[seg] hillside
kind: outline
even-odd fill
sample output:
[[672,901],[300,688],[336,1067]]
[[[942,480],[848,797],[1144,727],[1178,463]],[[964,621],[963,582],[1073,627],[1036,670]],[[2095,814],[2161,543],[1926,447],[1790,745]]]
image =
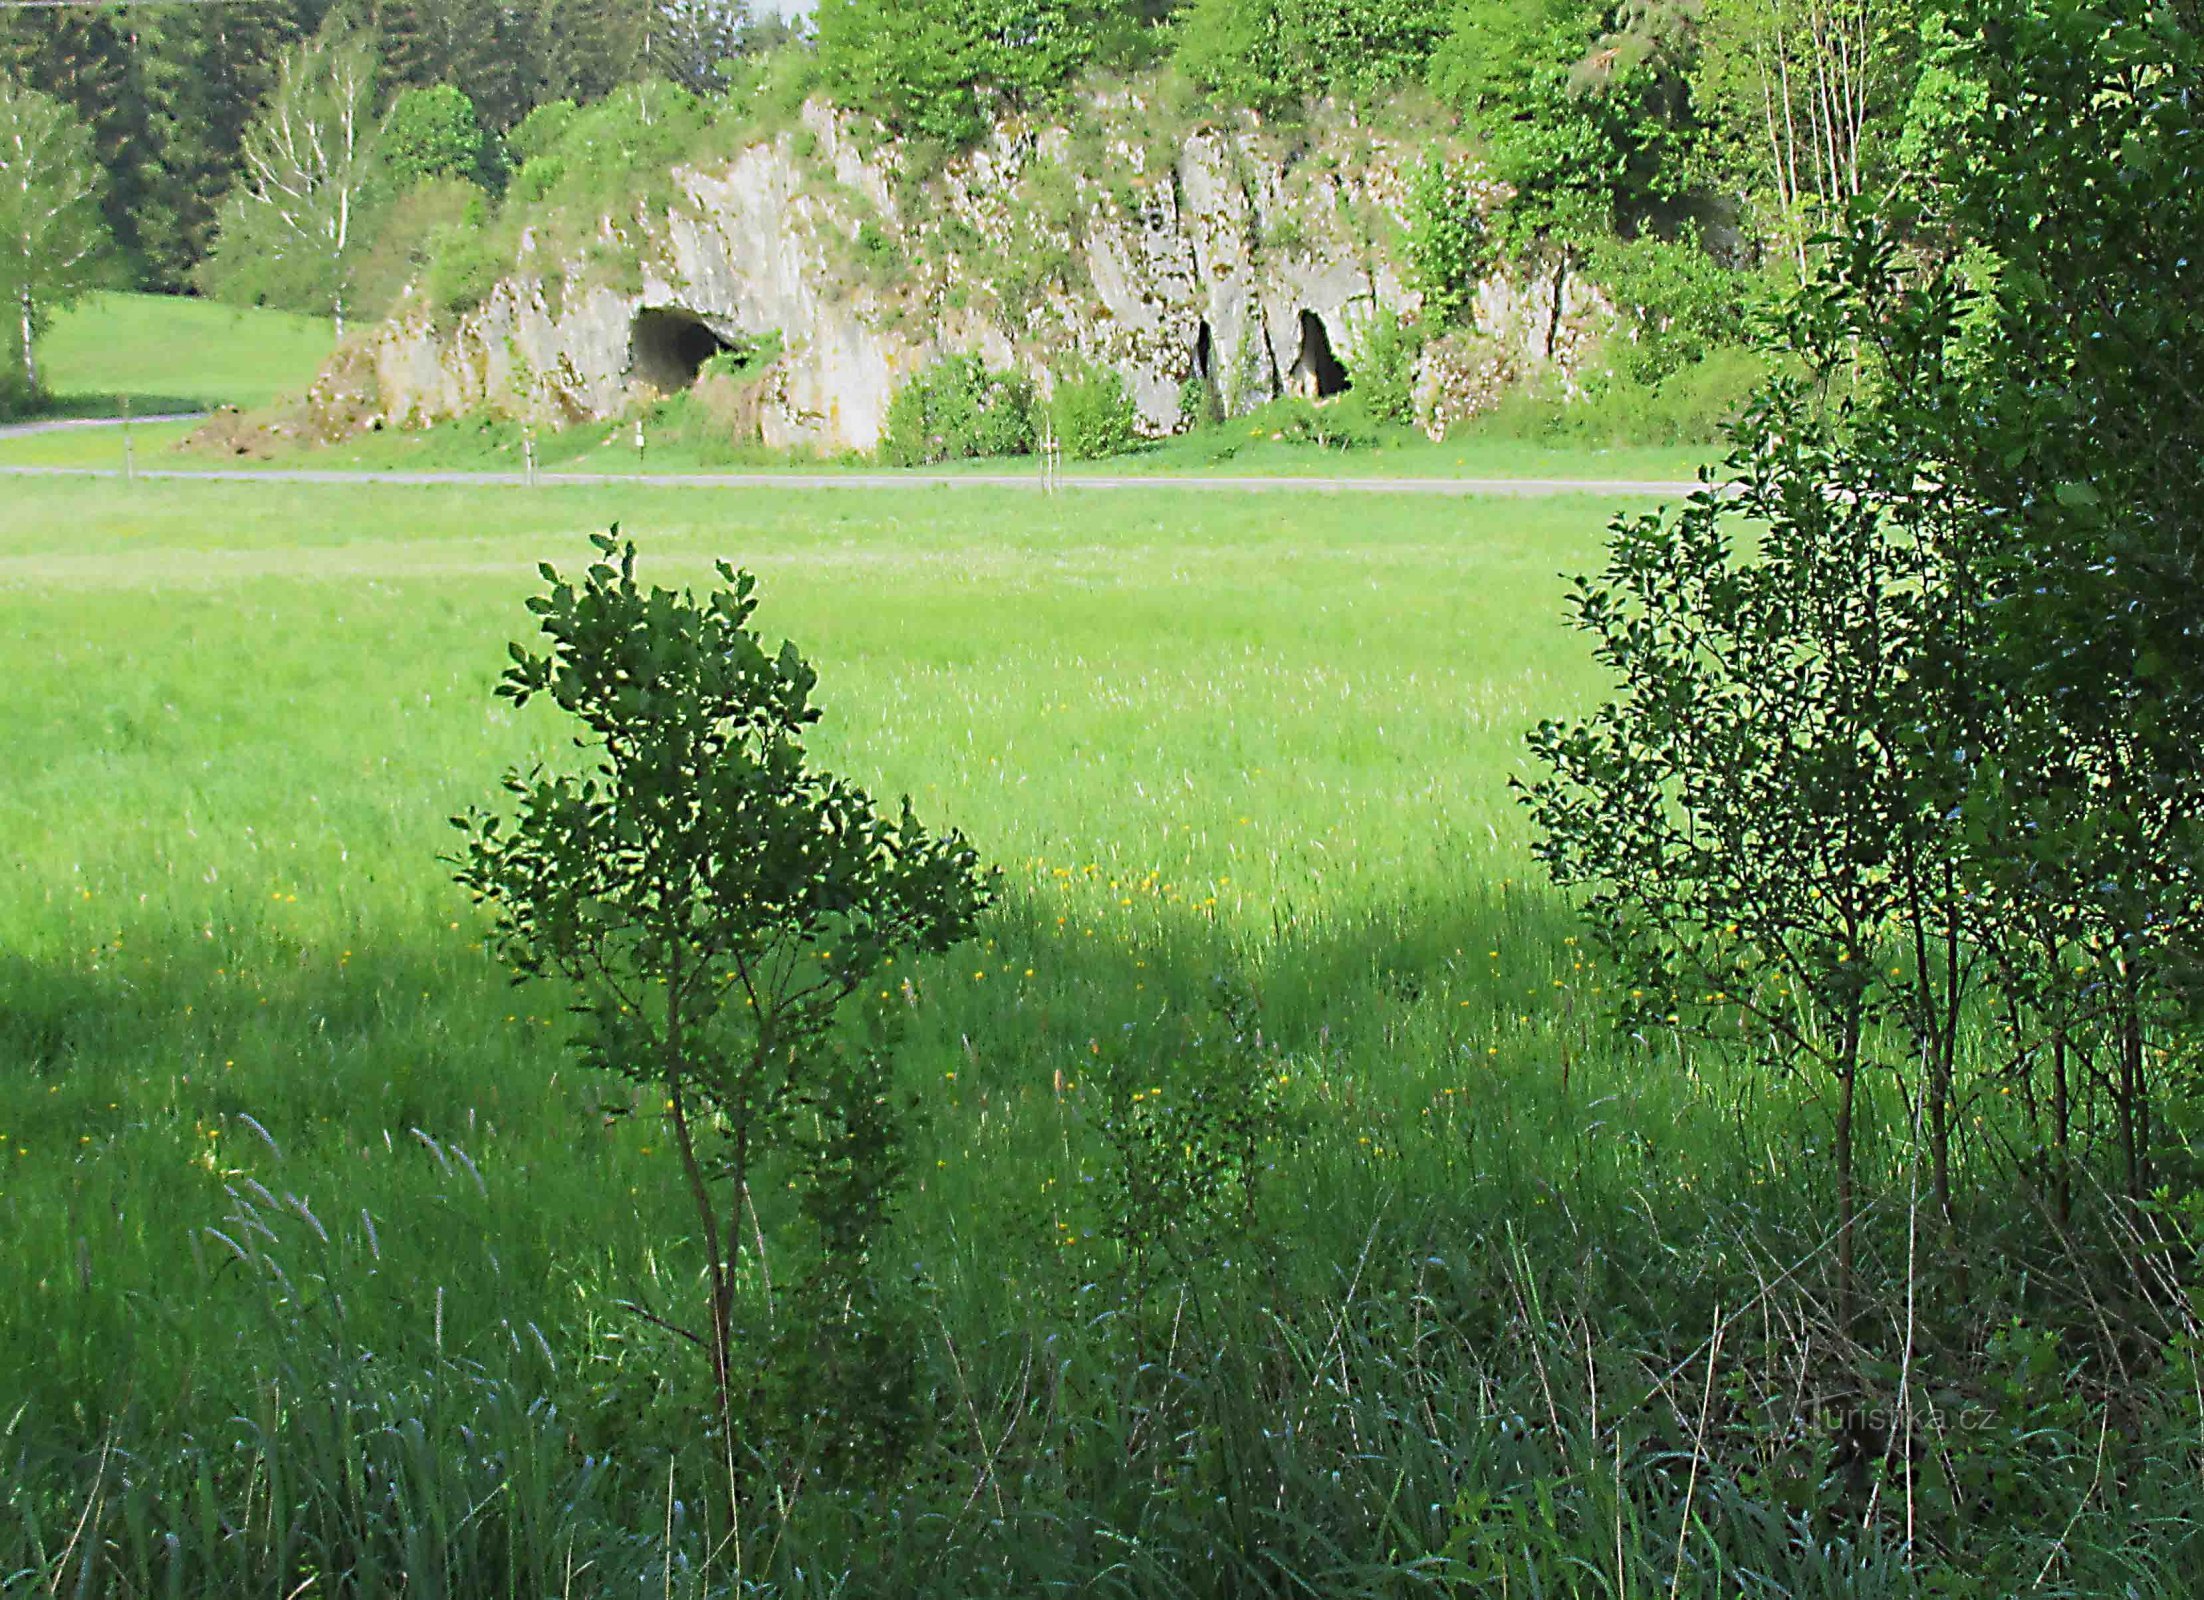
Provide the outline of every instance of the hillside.
[[[1410,127],[1379,128],[1339,110],[1277,134],[1249,116],[1166,118],[1138,92],[1089,100],[1075,119],[1001,121],[981,145],[924,171],[922,146],[867,136],[862,120],[812,99],[792,124],[712,157],[703,129],[659,184],[575,228],[573,195],[512,202],[491,235],[494,266],[455,286],[432,268],[405,289],[390,319],[349,350],[320,391],[325,411],[406,426],[483,411],[552,426],[616,417],[640,398],[697,389],[729,431],[777,447],[870,451],[881,443],[897,391],[915,375],[956,356],[1024,376],[1045,396],[1060,378],[1103,367],[1123,380],[1141,433],[1160,436],[1293,393],[1320,400],[1347,391],[1379,331],[1420,320],[1428,298],[1410,258],[1419,172],[1434,148]],[[1401,354],[1406,407],[1434,436],[1528,377],[1578,374],[1613,316],[1596,286],[1558,257],[1540,267],[1481,276],[1466,326]],[[1505,192],[1462,165],[1461,203],[1491,207]]]

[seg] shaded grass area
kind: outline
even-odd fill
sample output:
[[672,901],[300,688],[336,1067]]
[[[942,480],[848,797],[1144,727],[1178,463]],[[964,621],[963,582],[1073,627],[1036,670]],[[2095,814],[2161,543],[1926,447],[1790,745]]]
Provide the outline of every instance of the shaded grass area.
[[[579,490],[551,501],[454,490],[22,482],[0,519],[9,741],[0,812],[16,860],[0,919],[0,1227],[13,1242],[0,1309],[0,1569],[90,1591],[289,1592],[304,1579],[357,1593],[1321,1594],[2015,1593],[2046,1572],[2069,1593],[2179,1594],[2197,1559],[2193,1480],[2177,1383],[2137,1390],[2117,1435],[2067,1389],[2059,1354],[2018,1337],[1983,1371],[1941,1373],[1984,1420],[1948,1435],[1932,1546],[1903,1547],[1911,1491],[1840,1448],[1863,1404],[1812,1361],[1819,1115],[1803,1085],[1762,1089],[1600,1022],[1600,976],[1528,863],[1506,784],[1526,722],[1582,702],[1596,684],[1555,614],[1562,571],[1591,560],[1600,502],[1228,501],[1130,493],[1103,506],[981,491],[838,496]],[[538,560],[580,561],[584,534],[619,517],[659,577],[701,580],[719,554],[761,574],[765,629],[800,638],[822,672],[822,755],[971,836],[1005,870],[1005,901],[981,940],[894,988],[905,1084],[921,1113],[912,1195],[884,1260],[923,1346],[916,1452],[890,1485],[817,1481],[796,1439],[744,1437],[766,1491],[731,1528],[694,1356],[617,1303],[673,1309],[694,1291],[683,1203],[653,1106],[565,1061],[556,994],[507,987],[439,862],[450,816],[510,761],[559,751],[559,729],[488,697]],[[1287,1112],[1250,1232],[1199,1258],[1132,1261],[1108,1235],[1104,1078],[1171,1067],[1215,1033],[1218,977],[1249,989]],[[1870,1270],[1904,1261],[1903,1216],[1878,1213]],[[1886,1195],[1903,1153],[1876,1151]]]
[[96,294],[57,316],[38,349],[47,397],[38,414],[60,416],[115,416],[126,397],[137,414],[208,409],[223,404],[252,409],[304,388],[334,345],[327,320],[179,297],[112,292]]

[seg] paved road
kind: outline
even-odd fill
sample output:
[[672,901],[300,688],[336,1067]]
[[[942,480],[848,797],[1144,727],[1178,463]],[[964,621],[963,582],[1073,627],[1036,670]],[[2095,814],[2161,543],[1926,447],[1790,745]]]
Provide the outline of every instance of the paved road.
[[119,427],[126,421],[139,425],[194,421],[207,416],[205,412],[171,412],[136,416],[126,419],[119,417],[75,418],[58,418],[0,425],[0,439],[10,438],[81,429]]
[[[1246,476],[1066,474],[1058,482],[1064,490],[1183,490],[1254,493],[1394,494],[1520,497],[1583,495],[1614,498],[1683,497],[1699,487],[1689,482],[1634,480]],[[763,490],[908,489],[925,487],[1044,490],[1039,474],[983,473],[734,473],[636,474],[544,472],[535,479],[539,487],[604,486]],[[281,483],[333,486],[360,485],[526,487],[527,476],[516,472],[210,469],[137,471],[139,480]],[[118,479],[124,474],[118,469],[0,465],[0,476]]]

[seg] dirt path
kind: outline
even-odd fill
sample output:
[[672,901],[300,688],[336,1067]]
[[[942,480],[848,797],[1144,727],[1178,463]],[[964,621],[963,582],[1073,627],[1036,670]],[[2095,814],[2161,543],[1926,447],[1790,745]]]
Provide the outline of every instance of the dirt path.
[[[1699,487],[1690,482],[1637,480],[1247,476],[1065,474],[1056,484],[1062,491],[1175,489],[1209,492],[1528,497],[1571,495],[1635,498],[1681,498]],[[783,490],[906,490],[916,488],[977,488],[1043,491],[1048,487],[1038,474],[886,472],[806,473],[685,473],[637,474],[542,472],[533,480],[536,488],[624,486],[668,488]],[[528,477],[518,472],[250,469],[139,470],[139,480],[278,483],[335,486],[355,485],[528,487]],[[121,479],[120,469],[0,465],[0,476]]]

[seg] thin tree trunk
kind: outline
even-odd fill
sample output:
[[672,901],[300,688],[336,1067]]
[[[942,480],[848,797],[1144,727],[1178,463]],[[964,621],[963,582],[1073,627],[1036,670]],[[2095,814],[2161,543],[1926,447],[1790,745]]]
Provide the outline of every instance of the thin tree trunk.
[[1855,1114],[1862,1027],[1856,1002],[1844,1020],[1837,1069],[1839,1081],[1833,1145],[1837,1172],[1838,1206],[1838,1325],[1849,1338],[1854,1324],[1856,1244],[1855,1150]]
[[2148,1115],[2144,1077],[2139,981],[2131,963],[2125,976],[2119,1044],[2119,1072],[2120,1078],[2118,1119],[2129,1199],[2139,1204],[2148,1188]]
[[29,392],[35,395],[40,384],[35,355],[33,334],[34,318],[34,303],[31,291],[26,285],[19,294],[21,347],[23,367]]
[[2069,1148],[2071,1117],[2069,1077],[2069,1050],[2063,1001],[2056,1001],[2060,1009],[2053,1028],[2052,1049],[2052,1132],[2054,1168],[2052,1190],[2054,1213],[2062,1229],[2070,1220],[2070,1199]]

